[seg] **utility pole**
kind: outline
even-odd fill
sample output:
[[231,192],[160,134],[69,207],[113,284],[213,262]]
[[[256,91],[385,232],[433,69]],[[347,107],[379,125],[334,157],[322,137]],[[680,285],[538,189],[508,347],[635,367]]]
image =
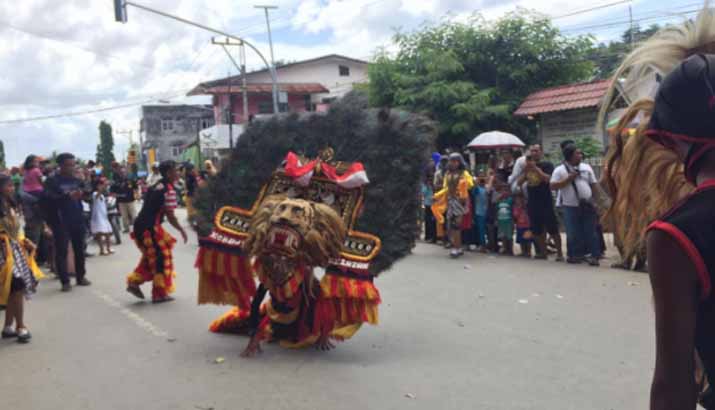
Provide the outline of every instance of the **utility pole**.
[[[221,45],[224,51],[242,76],[243,114],[243,123],[247,122],[248,116],[248,104],[245,65],[245,48],[243,42],[239,42],[231,41],[231,38],[227,38],[223,40],[218,40],[214,37],[212,40],[212,44]],[[240,46],[241,55],[241,64],[239,65],[228,50],[227,46]],[[232,126],[233,122],[232,119],[229,123],[229,142],[230,148],[233,148],[233,137]],[[233,110],[231,94],[231,78],[229,73],[228,79],[229,97],[231,100],[231,112],[233,116]]]
[[[277,83],[278,81],[275,69],[273,69],[264,56],[254,45],[239,37],[211,27],[149,7],[129,0],[114,0],[115,20],[124,23],[128,22],[127,9],[130,6],[139,9],[205,30],[217,34],[236,40],[243,43],[256,53],[261,59],[270,72],[274,91],[273,96],[273,101],[274,109],[277,113],[278,102]],[[269,6],[271,9],[273,6]]]
[[231,93],[231,75],[229,70],[228,77],[228,100],[229,98],[228,104],[229,108],[228,112],[229,134],[229,144],[230,148],[233,148],[233,126],[232,128],[233,122],[233,99]]
[[243,120],[244,132],[248,124],[249,113],[248,110],[247,80],[246,63],[246,59],[245,46],[241,43],[240,50],[240,57],[241,69],[242,85],[243,89],[242,94]]
[[633,6],[629,5],[629,12],[630,32],[630,47],[632,51],[634,47],[634,29],[633,18],[632,7]]
[[118,130],[114,131],[115,136],[116,135],[128,135],[129,139],[129,150],[131,150],[133,143],[133,131],[135,130],[129,129],[125,130]]
[[[278,8],[277,6],[261,5],[255,5],[254,8],[264,9],[265,16],[267,27],[269,42],[271,63],[271,67],[273,74],[274,78],[277,78],[274,55],[271,30],[269,16],[269,9],[273,10]],[[277,83],[274,82],[272,91],[273,93],[274,112],[275,114],[279,113],[278,102],[278,90]]]
[[200,118],[196,118],[196,128],[197,132],[196,139],[197,151],[197,156],[198,164],[195,164],[198,169],[200,169],[202,161],[202,151],[200,133],[201,128],[200,127],[201,118],[199,117]]

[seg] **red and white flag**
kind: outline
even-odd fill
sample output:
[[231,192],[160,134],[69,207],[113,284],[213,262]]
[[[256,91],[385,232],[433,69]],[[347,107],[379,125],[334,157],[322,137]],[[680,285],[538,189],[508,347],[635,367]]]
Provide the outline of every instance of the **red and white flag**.
[[[369,183],[369,180],[362,164],[358,162],[354,162],[347,171],[339,175],[336,168],[326,163],[321,163],[321,169],[324,176],[333,181],[339,186],[346,189],[351,189],[359,187]],[[310,161],[306,164],[302,164],[298,156],[293,152],[289,152],[286,157],[285,172],[289,177],[293,178],[296,183],[301,186],[308,186],[315,171],[315,166],[319,160],[318,159]]]

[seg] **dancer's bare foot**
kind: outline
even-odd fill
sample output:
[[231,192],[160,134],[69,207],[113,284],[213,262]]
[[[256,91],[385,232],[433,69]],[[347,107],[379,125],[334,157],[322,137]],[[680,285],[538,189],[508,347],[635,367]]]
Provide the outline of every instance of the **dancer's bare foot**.
[[252,336],[248,344],[240,356],[246,358],[254,357],[258,354],[262,353],[262,349],[260,345],[260,339],[256,336]]
[[330,340],[329,336],[325,335],[327,336],[321,336],[318,340],[315,345],[317,350],[328,351],[329,351],[335,348],[335,344]]

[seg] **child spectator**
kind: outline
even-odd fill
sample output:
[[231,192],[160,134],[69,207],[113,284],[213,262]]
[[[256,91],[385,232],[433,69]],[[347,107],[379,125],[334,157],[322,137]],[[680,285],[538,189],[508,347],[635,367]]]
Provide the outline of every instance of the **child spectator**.
[[531,248],[533,237],[530,227],[530,222],[526,205],[526,201],[523,193],[519,192],[514,195],[513,214],[514,220],[516,227],[516,242],[520,245],[521,251],[520,256],[531,258]]
[[474,237],[475,244],[479,247],[479,250],[483,252],[487,250],[487,219],[489,204],[489,200],[488,191],[486,185],[486,180],[480,177],[478,183],[472,191],[472,195],[474,204],[474,215],[475,215],[473,227]]
[[513,255],[513,228],[512,199],[508,185],[504,183],[500,183],[498,187],[498,199],[496,205],[497,235],[497,239],[502,242],[502,250],[501,248],[502,254]]
[[108,183],[105,178],[101,178],[97,183],[97,187],[92,196],[91,219],[91,231],[95,239],[99,246],[101,256],[109,255],[114,253],[111,247],[110,238],[113,232],[111,224],[108,218],[107,209],[107,203],[106,199]]

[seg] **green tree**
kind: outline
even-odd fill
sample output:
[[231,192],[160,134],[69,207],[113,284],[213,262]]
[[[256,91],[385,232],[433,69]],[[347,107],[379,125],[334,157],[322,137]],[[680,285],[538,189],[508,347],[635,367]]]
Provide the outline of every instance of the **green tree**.
[[534,134],[533,124],[513,116],[512,112],[527,95],[541,88],[590,79],[593,74],[593,64],[584,58],[592,47],[591,37],[565,38],[546,17],[522,9],[494,22],[488,22],[476,14],[466,23],[447,21],[408,33],[399,32],[393,37],[398,52],[393,57],[383,49],[377,52],[374,63],[368,68],[370,105],[399,107],[426,115],[437,122],[439,129],[438,147],[462,146],[478,133],[494,129],[509,131],[527,139]]
[[113,151],[114,145],[112,129],[111,125],[104,121],[101,121],[99,127],[99,136],[100,142],[97,147],[96,160],[97,163],[102,165],[105,173],[111,172],[111,165],[115,160]]
[[637,24],[632,29],[630,28],[624,32],[619,40],[610,41],[609,43],[601,43],[594,47],[588,56],[589,60],[593,61],[596,67],[596,77],[602,79],[606,79],[611,77],[627,53],[631,51],[634,45],[638,43],[646,40],[656,33],[661,27],[657,25],[652,25],[645,29],[641,29]]
[[581,150],[585,158],[597,158],[603,156],[603,147],[602,143],[598,140],[594,138],[590,137],[581,137],[575,141],[575,145]]

